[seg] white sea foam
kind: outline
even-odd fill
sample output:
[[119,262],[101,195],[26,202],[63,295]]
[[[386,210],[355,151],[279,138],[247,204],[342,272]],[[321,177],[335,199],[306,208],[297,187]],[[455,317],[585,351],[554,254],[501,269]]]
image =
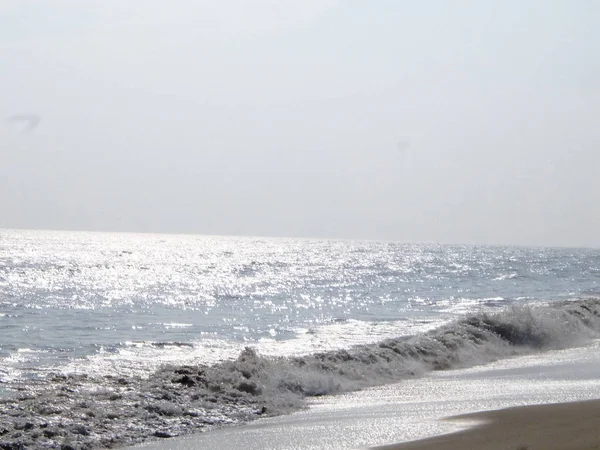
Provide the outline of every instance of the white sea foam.
[[171,322],[173,323],[162,323],[163,326],[168,329],[173,328],[188,328],[193,326],[193,324],[187,323],[175,323]]

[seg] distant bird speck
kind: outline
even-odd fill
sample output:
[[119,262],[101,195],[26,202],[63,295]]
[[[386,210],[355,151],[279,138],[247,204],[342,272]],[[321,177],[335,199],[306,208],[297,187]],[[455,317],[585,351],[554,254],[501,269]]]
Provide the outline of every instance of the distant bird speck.
[[410,142],[408,140],[404,139],[397,141],[397,149],[402,153],[406,151],[409,147],[410,146]]
[[38,115],[32,114],[19,114],[10,116],[5,120],[8,122],[19,123],[23,123],[24,127],[22,130],[24,132],[30,132],[34,130],[40,123],[41,119]]

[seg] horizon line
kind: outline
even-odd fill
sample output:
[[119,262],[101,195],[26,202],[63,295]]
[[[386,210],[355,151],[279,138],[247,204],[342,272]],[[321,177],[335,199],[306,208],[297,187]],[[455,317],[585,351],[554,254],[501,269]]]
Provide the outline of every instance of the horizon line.
[[0,231],[26,232],[81,233],[106,234],[141,235],[191,236],[202,237],[235,238],[262,239],[301,240],[328,241],[347,241],[381,243],[404,245],[432,245],[454,247],[466,246],[467,247],[503,247],[526,248],[569,249],[583,249],[600,250],[600,245],[576,245],[554,244],[532,244],[500,243],[454,242],[448,242],[432,240],[418,241],[395,239],[348,237],[334,237],[294,235],[282,235],[276,236],[270,235],[250,234],[246,235],[230,234],[220,234],[178,231],[177,232],[153,231],[102,230],[95,230],[75,228],[71,229],[59,228],[40,228],[6,227],[0,226]]

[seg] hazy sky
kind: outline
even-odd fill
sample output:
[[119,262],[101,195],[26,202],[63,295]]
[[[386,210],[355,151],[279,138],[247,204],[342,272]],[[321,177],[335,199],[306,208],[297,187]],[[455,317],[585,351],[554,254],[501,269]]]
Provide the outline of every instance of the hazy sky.
[[[600,0],[424,0],[169,0],[0,0],[0,227],[359,238],[422,242],[600,246]],[[20,113],[41,116],[39,126],[27,132],[27,123],[4,120]]]

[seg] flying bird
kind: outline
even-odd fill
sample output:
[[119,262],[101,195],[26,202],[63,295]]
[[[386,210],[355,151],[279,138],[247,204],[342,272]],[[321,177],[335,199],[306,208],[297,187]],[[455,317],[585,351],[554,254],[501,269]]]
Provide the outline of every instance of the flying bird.
[[40,123],[41,119],[38,115],[32,114],[19,114],[10,116],[6,120],[7,122],[18,123],[24,123],[23,132],[30,132],[34,130]]

